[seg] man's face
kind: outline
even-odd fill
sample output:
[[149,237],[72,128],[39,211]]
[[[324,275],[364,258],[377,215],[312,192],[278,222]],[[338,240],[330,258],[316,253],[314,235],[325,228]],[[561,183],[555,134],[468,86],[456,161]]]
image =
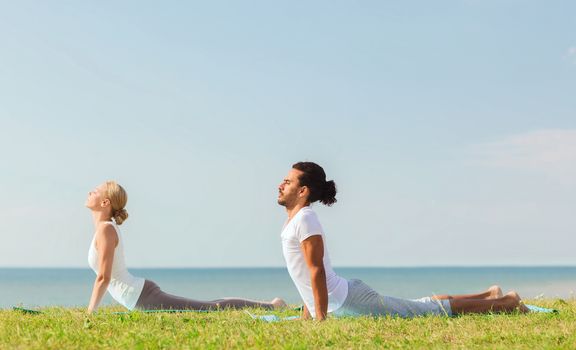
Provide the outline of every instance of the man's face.
[[303,172],[299,170],[292,168],[284,179],[281,183],[278,188],[279,192],[277,200],[279,204],[288,208],[293,208],[303,194],[303,187],[300,186],[299,181],[299,177]]

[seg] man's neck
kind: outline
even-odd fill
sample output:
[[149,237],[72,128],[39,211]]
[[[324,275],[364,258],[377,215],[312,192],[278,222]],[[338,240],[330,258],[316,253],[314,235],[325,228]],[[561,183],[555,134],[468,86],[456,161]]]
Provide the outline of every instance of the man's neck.
[[309,206],[309,204],[305,203],[303,204],[297,204],[294,206],[290,208],[286,208],[286,209],[288,216],[288,220],[290,220],[303,208]]

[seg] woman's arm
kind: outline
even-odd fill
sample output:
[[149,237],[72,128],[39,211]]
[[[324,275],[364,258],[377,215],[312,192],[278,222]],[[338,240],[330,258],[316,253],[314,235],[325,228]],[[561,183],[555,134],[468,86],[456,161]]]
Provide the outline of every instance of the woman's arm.
[[323,260],[324,256],[324,247],[322,237],[321,235],[314,235],[301,242],[301,248],[309,270],[314,299],[316,319],[320,321],[325,319],[327,315],[328,301],[328,295],[326,277]]
[[87,312],[91,313],[95,311],[100,303],[106,291],[111,279],[111,274],[114,255],[114,250],[118,243],[118,237],[115,229],[112,225],[106,224],[101,224],[96,233],[96,240],[95,242],[98,253],[98,273],[94,283],[92,294]]

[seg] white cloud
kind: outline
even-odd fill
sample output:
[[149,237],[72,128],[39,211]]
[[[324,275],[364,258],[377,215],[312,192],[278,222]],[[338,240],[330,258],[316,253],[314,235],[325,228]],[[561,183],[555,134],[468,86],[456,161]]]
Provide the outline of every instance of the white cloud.
[[563,184],[576,185],[576,129],[547,129],[513,135],[498,141],[476,145],[474,151],[477,160],[480,164],[488,166],[521,170],[541,173],[547,176],[553,181]]
[[568,49],[563,57],[563,58],[572,62],[572,63],[576,63],[576,47],[570,47]]

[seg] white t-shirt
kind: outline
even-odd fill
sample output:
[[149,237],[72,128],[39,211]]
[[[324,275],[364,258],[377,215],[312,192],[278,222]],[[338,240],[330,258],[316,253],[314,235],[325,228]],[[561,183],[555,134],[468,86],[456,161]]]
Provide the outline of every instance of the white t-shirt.
[[348,284],[347,280],[337,275],[332,268],[327,250],[327,246],[323,230],[315,212],[308,205],[299,210],[293,218],[285,224],[281,234],[283,252],[287,267],[289,273],[311,315],[316,317],[314,299],[310,274],[301,247],[301,242],[314,235],[321,235],[324,243],[324,260],[323,258],[328,294],[328,312],[332,312],[338,309],[344,302],[348,293]]

